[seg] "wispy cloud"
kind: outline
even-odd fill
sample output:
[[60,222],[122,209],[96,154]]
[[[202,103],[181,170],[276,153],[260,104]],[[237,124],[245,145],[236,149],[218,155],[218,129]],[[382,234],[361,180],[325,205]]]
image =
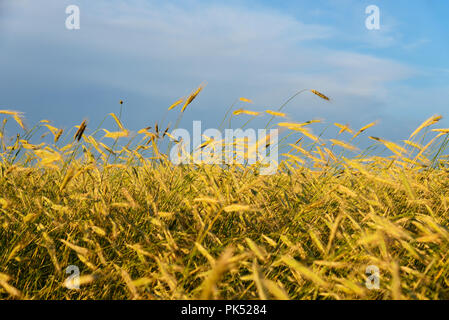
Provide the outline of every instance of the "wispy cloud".
[[[93,97],[95,90],[86,88],[110,89],[134,97],[140,112],[152,115],[169,106],[176,99],[203,81],[209,84],[194,110],[203,110],[197,116],[214,116],[223,111],[234,98],[244,95],[256,100],[256,106],[277,105],[299,89],[314,88],[324,91],[334,98],[333,104],[324,105],[312,97],[304,97],[302,106],[295,105],[291,112],[298,115],[315,113],[319,116],[334,117],[342,114],[359,122],[360,116],[354,116],[354,109],[369,116],[387,107],[394,90],[395,84],[413,77],[419,72],[413,67],[394,60],[356,52],[350,48],[330,49],[326,43],[341,32],[335,25],[305,23],[286,13],[270,11],[262,6],[228,5],[194,1],[176,4],[147,1],[78,1],[81,9],[81,31],[68,31],[64,27],[66,1],[58,2],[43,0],[38,3],[26,0],[26,6],[13,4],[9,19],[9,41],[0,54],[0,67],[13,79],[2,89],[1,93],[14,92],[17,86],[33,87],[34,92],[52,92],[56,95],[76,91],[78,95],[89,95],[98,107],[85,110],[96,114],[91,117],[100,117],[110,109],[109,101]],[[66,99],[67,111],[81,101]],[[25,104],[31,113],[35,105]],[[134,122],[140,126],[139,119]]]

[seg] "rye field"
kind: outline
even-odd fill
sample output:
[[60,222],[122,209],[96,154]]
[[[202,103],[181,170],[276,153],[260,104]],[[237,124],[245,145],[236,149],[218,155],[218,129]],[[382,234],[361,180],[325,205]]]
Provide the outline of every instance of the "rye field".
[[[440,115],[429,118],[413,132],[404,133],[404,140],[394,142],[368,134],[375,121],[359,129],[337,123],[330,123],[335,132],[333,139],[314,134],[312,129],[318,120],[303,122],[288,118],[284,106],[276,110],[256,111],[231,108],[224,118],[224,124],[231,117],[272,117],[270,125],[283,130],[279,140],[279,161],[276,174],[259,175],[261,163],[217,165],[201,164],[175,165],[169,160],[164,143],[180,143],[170,133],[170,129],[157,124],[132,134],[120,120],[124,103],[120,100],[120,113],[107,115],[115,121],[115,130],[103,130],[85,121],[66,132],[45,119],[30,128],[24,126],[23,116],[19,111],[0,110],[0,299],[293,299],[449,299],[449,176],[447,152],[449,129],[439,128]],[[167,111],[179,119],[201,91],[201,86],[190,95],[174,103]],[[357,146],[360,139],[372,142],[370,147],[361,149]],[[20,130],[13,136],[5,129],[12,124]],[[322,93],[312,90],[318,99],[330,99]]]

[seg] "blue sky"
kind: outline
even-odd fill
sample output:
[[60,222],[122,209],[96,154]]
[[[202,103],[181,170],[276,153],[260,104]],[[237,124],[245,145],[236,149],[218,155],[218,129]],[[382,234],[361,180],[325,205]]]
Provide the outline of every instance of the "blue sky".
[[[255,103],[236,106],[259,111],[276,108],[297,91],[306,88],[315,89],[331,96],[332,102],[328,103],[308,93],[297,97],[285,110],[293,122],[320,118],[329,122],[349,123],[355,129],[375,120],[381,121],[372,133],[392,140],[405,138],[424,120],[434,114],[449,115],[449,2],[445,0],[387,1],[383,0],[251,1],[219,1],[69,0],[0,0],[0,108],[24,111],[29,126],[42,119],[53,120],[57,126],[68,128],[87,118],[96,126],[108,112],[119,112],[118,99],[125,100],[124,123],[134,130],[150,125],[164,117],[169,106],[204,82],[208,84],[186,113],[182,125],[188,128],[193,120],[201,120],[209,127],[217,127],[228,107],[239,97],[251,98]],[[65,8],[72,4],[79,5],[81,13],[81,30],[66,30],[65,25]],[[377,5],[380,9],[380,30],[367,30],[365,26],[367,5]],[[177,112],[173,112],[167,116],[176,121]]]

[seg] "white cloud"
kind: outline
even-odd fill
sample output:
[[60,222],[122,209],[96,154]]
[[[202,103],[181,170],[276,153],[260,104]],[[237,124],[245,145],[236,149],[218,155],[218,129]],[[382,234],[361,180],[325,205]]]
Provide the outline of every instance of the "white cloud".
[[120,1],[116,11],[111,10],[103,16],[98,12],[88,13],[88,18],[92,25],[93,30],[80,39],[80,45],[86,45],[86,54],[90,54],[94,50],[100,55],[120,58],[124,66],[138,64],[149,73],[156,72],[153,77],[136,78],[132,83],[125,84],[119,79],[109,78],[114,86],[128,85],[143,90],[154,88],[154,94],[162,94],[158,75],[179,87],[185,86],[186,80],[201,78],[209,82],[224,83],[234,82],[236,87],[244,88],[255,84],[261,90],[258,94],[263,95],[264,87],[289,86],[291,91],[299,86],[318,85],[322,88],[368,96],[376,91],[381,90],[391,82],[405,79],[412,74],[411,69],[397,62],[347,51],[325,49],[325,42],[320,45],[319,40],[326,39],[338,31],[325,26],[304,24],[290,16],[261,9],[251,10],[245,7],[230,7],[223,5],[194,5],[188,8],[171,5],[144,5],[137,7]]
[[[78,1],[81,11],[81,31],[69,31],[64,28],[65,6],[71,1],[25,1],[12,3],[7,28],[8,40],[0,53],[0,68],[11,73],[22,72],[23,78],[31,75],[28,84],[41,88],[50,86],[57,90],[68,80],[72,86],[110,87],[117,91],[137,94],[148,99],[156,99],[170,105],[175,98],[187,93],[204,80],[209,84],[195,110],[210,110],[212,104],[220,113],[227,107],[226,102],[240,96],[246,96],[256,101],[254,108],[281,103],[297,90],[304,88],[317,88],[334,98],[333,105],[325,104],[311,96],[302,98],[302,108],[295,108],[297,114],[319,112],[330,116],[348,113],[349,120],[360,120],[353,110],[366,111],[371,114],[375,108],[386,108],[393,91],[392,84],[409,78],[417,73],[414,69],[399,62],[342,49],[338,50],[326,48],[326,40],[340,33],[335,27],[304,23],[286,14],[270,11],[264,8],[201,3],[194,1],[177,5],[150,1]],[[107,111],[100,108],[96,111],[103,114]]]

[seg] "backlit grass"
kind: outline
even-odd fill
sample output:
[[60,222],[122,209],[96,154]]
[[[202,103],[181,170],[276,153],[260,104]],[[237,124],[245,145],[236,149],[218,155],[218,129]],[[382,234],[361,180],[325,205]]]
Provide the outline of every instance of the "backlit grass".
[[[346,125],[335,124],[336,136],[330,140],[312,134],[313,122],[297,123],[288,118],[276,123],[293,142],[280,138],[283,156],[276,174],[264,176],[258,174],[258,166],[173,165],[161,149],[163,139],[170,140],[170,131],[157,126],[140,130],[135,137],[124,126],[118,116],[111,114],[117,125],[115,131],[96,130],[85,123],[66,134],[45,120],[28,130],[23,126],[21,113],[3,110],[4,121],[0,133],[0,298],[45,299],[449,299],[449,175],[445,153],[449,129],[434,129],[441,117],[432,117],[399,144],[377,137],[370,137],[375,149],[359,150],[356,143],[374,123],[355,131]],[[371,291],[366,286],[366,269],[371,264],[380,269],[380,289]],[[80,290],[68,290],[66,268],[72,265],[77,266],[81,271]],[[24,128],[20,135],[7,139],[5,124],[12,119]],[[182,114],[201,90],[202,86],[190,96],[177,101],[170,109],[182,108]],[[31,143],[32,136],[45,131],[52,135],[52,142]],[[240,112],[229,115],[233,117],[259,116],[262,112]],[[272,117],[284,117],[284,113],[269,110]]]

